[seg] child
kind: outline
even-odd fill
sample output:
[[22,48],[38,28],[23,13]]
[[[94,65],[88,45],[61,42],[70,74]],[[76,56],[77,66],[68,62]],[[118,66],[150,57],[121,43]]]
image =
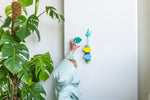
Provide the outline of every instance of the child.
[[70,50],[67,55],[59,64],[55,70],[53,74],[53,75],[56,80],[56,85],[55,92],[57,99],[58,100],[80,100],[80,96],[79,85],[80,81],[77,71],[77,64],[74,58],[73,54],[76,49],[80,47],[81,46],[75,46],[75,41],[72,40],[74,39],[70,40]]

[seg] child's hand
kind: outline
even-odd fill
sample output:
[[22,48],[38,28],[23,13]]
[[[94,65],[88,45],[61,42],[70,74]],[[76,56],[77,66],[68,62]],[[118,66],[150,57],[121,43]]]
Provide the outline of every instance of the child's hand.
[[70,41],[70,50],[73,54],[75,50],[81,46],[75,46],[75,40],[74,42],[72,38]]

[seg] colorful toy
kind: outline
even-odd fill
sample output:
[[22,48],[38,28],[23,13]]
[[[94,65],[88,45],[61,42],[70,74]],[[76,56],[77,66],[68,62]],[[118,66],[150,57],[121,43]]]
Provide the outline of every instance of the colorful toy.
[[80,43],[82,40],[83,39],[79,37],[75,37],[74,40],[75,41],[77,42],[75,43]]
[[[76,43],[79,43],[82,41],[82,38],[78,37],[75,37],[74,40]],[[77,46],[76,44],[74,45]]]
[[93,31],[89,31],[89,28],[86,34],[87,38],[87,45],[84,46],[86,47],[82,50],[85,52],[84,60],[85,59],[87,63],[90,63],[91,59],[91,57],[92,57],[90,53],[91,51],[91,49],[89,43],[89,37],[91,36],[92,32]]

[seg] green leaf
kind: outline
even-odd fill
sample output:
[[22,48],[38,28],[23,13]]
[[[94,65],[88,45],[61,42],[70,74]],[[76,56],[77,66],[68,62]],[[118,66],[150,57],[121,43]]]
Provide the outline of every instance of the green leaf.
[[5,9],[5,13],[7,17],[11,14],[12,14],[12,10],[11,5],[7,6]]
[[35,25],[31,24],[27,24],[27,30],[28,28],[31,32],[32,30],[32,34],[33,33],[36,27]]
[[20,71],[22,70],[22,66],[19,62],[20,58],[18,56],[14,56],[12,57],[7,59],[4,63],[4,64],[7,68],[7,69],[13,73],[14,74],[15,74]]
[[22,99],[24,100],[28,93],[29,93],[29,89],[28,86],[24,84],[22,88],[22,94],[21,92],[22,96]]
[[33,83],[29,88],[36,94],[37,93],[41,93],[46,94],[46,93],[41,84],[37,83]]
[[27,12],[26,7],[32,5],[33,4],[33,0],[18,0],[18,2],[20,2],[22,6],[22,8],[25,14],[27,15]]
[[23,68],[23,70],[19,72],[18,77],[18,78],[21,78],[19,76],[22,76],[23,75],[22,81],[26,83],[27,84],[31,84],[32,80],[32,78],[29,71],[25,68]]
[[62,21],[65,21],[65,19],[63,15],[59,15]]
[[18,26],[22,27],[18,30],[17,29],[16,36],[21,40],[23,40],[28,36],[32,33],[30,31],[32,30],[33,33],[35,31],[38,37],[39,42],[40,40],[40,34],[38,29],[37,29],[39,21],[38,17],[34,15],[29,16],[27,20],[26,17],[22,15],[23,16],[21,16],[16,19],[16,23],[14,24],[14,28],[16,28]]
[[38,27],[39,20],[37,16],[33,15],[29,16],[27,23],[27,27],[30,23],[30,25],[35,25],[33,26]]
[[8,83],[9,79],[5,76],[4,78],[0,78],[0,88],[1,88],[6,84]]
[[0,29],[0,52],[1,50],[1,38],[4,33],[4,29]]
[[22,27],[18,30],[16,31],[16,35],[19,39],[23,41],[26,37],[30,35],[31,33],[27,28],[23,26],[24,27]]
[[64,18],[64,17],[56,12],[56,8],[55,8],[51,6],[46,6],[46,13],[50,15],[49,16],[53,19],[55,15],[56,19],[58,19],[59,22],[61,18],[62,21],[66,20]]
[[26,21],[26,17],[22,15],[18,17],[15,21],[13,28],[15,29],[16,27],[25,25]]
[[57,13],[55,11],[54,14],[59,21],[60,21],[60,19]]
[[28,21],[29,21],[33,20],[38,22],[39,20],[37,16],[35,15],[31,15],[30,17],[29,15]]
[[5,91],[0,91],[1,96],[0,94],[0,100],[7,100],[7,92]]
[[[9,80],[8,80],[8,77],[7,77],[8,76],[8,73],[7,73],[8,72],[6,68],[2,63],[0,68],[0,93],[1,93],[1,90],[3,86],[8,83]],[[0,62],[3,63],[3,61]],[[0,94],[1,95],[1,94]],[[1,99],[0,100],[1,100]]]
[[0,34],[3,34],[4,33],[4,29],[0,29]]
[[4,46],[2,48],[2,60],[5,59],[6,59],[4,63],[4,64],[8,70],[14,74],[15,74],[22,70],[23,69],[22,65],[24,64],[26,59],[29,59],[29,55],[28,48],[23,44],[14,44],[10,43],[8,44],[4,44]]
[[[41,96],[41,92],[42,93],[46,95],[46,93],[44,89],[41,84],[37,83],[34,83],[29,86],[27,85],[23,85],[22,92],[22,97],[23,99],[27,97],[27,99],[28,100],[34,99],[35,100],[46,100]],[[28,95],[29,96],[27,96],[27,95]]]
[[[36,55],[32,58],[30,62],[32,62],[32,65],[35,65],[35,73],[37,77],[39,74],[39,79],[45,81],[49,78],[49,75],[48,74],[49,73],[50,74],[52,73],[53,69],[53,64],[52,66],[53,63],[51,59],[50,54],[47,52],[46,54],[42,54]],[[47,70],[48,72],[48,73],[47,73]]]
[[28,59],[29,59],[29,52],[27,47],[23,44],[17,44],[15,47],[17,53],[21,54],[23,56]]
[[4,24],[0,27],[2,28],[9,27],[9,26],[11,22],[11,18],[8,16],[5,20]]
[[28,64],[27,60],[25,64],[24,62],[23,68],[18,74],[17,76],[19,80],[20,79],[27,84],[29,84],[29,86],[32,82],[32,77],[30,76],[32,76],[31,72],[33,71],[29,69],[27,65],[28,65]]
[[35,100],[45,100],[41,95],[35,94]]
[[57,10],[57,9],[51,6],[46,6],[46,12],[48,13],[49,10]]
[[0,31],[0,40],[1,38],[4,33],[4,29],[1,28]]
[[5,77],[5,72],[2,70],[0,70],[0,79]]
[[19,21],[24,22],[26,21],[26,17],[23,15],[19,16],[15,21]]
[[35,27],[35,31],[37,35],[38,39],[39,42],[40,40],[40,34],[38,29],[36,28]]
[[52,9],[49,14],[52,18],[53,19],[54,15],[53,17],[54,13]]
[[22,7],[23,10],[26,15],[28,15],[27,11],[25,7]]
[[10,35],[10,31],[7,31],[3,33],[0,41],[0,45],[7,43],[11,43],[12,41],[12,36]]
[[43,71],[41,71],[39,75],[39,79],[45,81],[49,78],[49,74],[48,76],[47,72]]
[[33,0],[18,0],[18,2],[19,2],[25,7],[29,6],[33,4]]
[[27,23],[27,28],[32,30],[33,33],[35,31],[38,37],[38,41],[40,41],[40,34],[38,29],[38,25],[39,21],[38,17],[34,15],[30,15],[32,16],[29,16]]
[[39,0],[35,0],[36,3],[40,1]]

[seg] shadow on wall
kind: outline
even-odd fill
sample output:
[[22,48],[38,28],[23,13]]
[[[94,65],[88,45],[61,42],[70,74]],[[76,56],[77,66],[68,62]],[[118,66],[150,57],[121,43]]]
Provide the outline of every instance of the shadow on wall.
[[149,99],[148,98],[148,93],[150,93],[150,77],[149,79],[150,75],[150,60],[149,62],[150,56],[150,0],[139,0],[138,3],[138,29],[139,37],[138,35],[139,39],[138,41],[139,49],[139,100],[146,100],[150,100],[150,96]]

